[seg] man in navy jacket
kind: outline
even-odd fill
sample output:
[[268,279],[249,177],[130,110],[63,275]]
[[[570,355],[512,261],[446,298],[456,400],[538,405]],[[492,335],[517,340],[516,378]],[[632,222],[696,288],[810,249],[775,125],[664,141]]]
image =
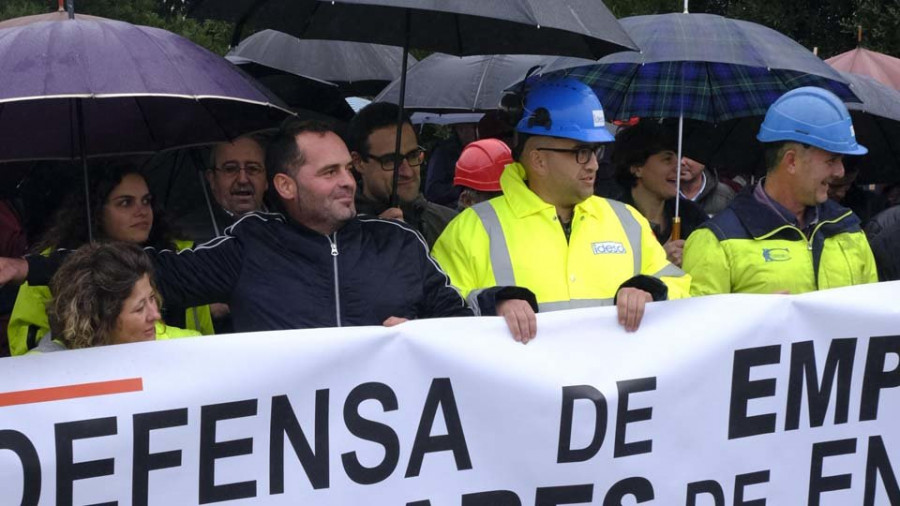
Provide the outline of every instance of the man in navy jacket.
[[[230,305],[236,332],[359,325],[394,325],[410,319],[488,314],[503,314],[514,335],[535,335],[535,322],[523,305],[537,306],[533,294],[526,289],[500,286],[486,292],[473,311],[430,255],[422,236],[403,222],[356,216],[355,203],[356,183],[351,172],[351,156],[344,142],[327,125],[316,122],[288,121],[268,148],[266,163],[271,187],[286,214],[249,213],[225,231],[225,235],[187,251],[151,251],[156,267],[157,284],[166,303],[189,306],[223,301]],[[39,259],[29,259],[29,281],[42,282],[51,269]]]

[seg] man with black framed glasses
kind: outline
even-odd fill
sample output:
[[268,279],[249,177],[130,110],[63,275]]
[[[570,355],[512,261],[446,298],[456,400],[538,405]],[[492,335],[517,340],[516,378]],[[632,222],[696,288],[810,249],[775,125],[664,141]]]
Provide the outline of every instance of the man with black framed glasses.
[[[408,116],[404,116],[400,153],[395,153],[398,105],[382,102],[377,102],[368,105],[358,112],[348,126],[347,143],[351,151],[354,169],[360,179],[359,189],[356,200],[356,206],[359,213],[404,221],[422,234],[430,247],[457,212],[453,209],[427,201],[421,192],[421,167],[425,160],[425,150],[418,145],[417,137]],[[397,191],[400,208],[391,208],[390,203],[394,165],[399,157],[402,161],[399,167]]]
[[[638,329],[647,302],[688,296],[690,277],[667,260],[647,221],[638,211],[624,204],[592,195],[600,156],[614,137],[606,130],[603,109],[590,87],[572,78],[543,80],[533,85],[523,103],[524,115],[516,127],[518,138],[513,155],[517,162],[507,165],[499,181],[504,194],[465,210],[450,223],[433,248],[433,256],[470,301],[485,289],[496,285],[525,287],[536,295],[540,311],[609,305],[617,305],[619,322],[630,332]],[[505,311],[528,314],[532,309],[519,301],[510,301]],[[526,343],[533,334],[520,337]]]

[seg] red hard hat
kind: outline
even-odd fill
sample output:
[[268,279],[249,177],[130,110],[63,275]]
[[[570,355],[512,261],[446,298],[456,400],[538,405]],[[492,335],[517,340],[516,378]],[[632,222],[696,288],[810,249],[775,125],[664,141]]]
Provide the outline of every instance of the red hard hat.
[[497,139],[490,138],[479,140],[468,144],[463,150],[457,162],[453,184],[457,186],[462,186],[485,192],[496,192],[501,191],[499,180],[505,166],[513,162],[511,150],[504,142]]

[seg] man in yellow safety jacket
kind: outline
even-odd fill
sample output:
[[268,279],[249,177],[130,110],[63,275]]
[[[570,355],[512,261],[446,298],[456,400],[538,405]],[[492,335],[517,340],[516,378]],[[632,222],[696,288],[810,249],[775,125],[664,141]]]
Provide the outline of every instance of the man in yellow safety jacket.
[[615,140],[606,129],[601,104],[588,86],[572,78],[545,80],[534,85],[525,98],[523,119],[517,125],[518,140],[515,152],[517,163],[507,165],[500,179],[503,195],[469,208],[452,221],[435,244],[432,255],[471,302],[482,289],[497,286],[522,286],[535,293],[541,311],[616,304],[620,323],[630,332],[638,328],[647,301],[688,296],[690,277],[670,263],[645,218],[638,211],[624,204],[592,195],[603,145]]
[[829,185],[844,175],[843,155],[864,155],[868,150],[857,143],[849,113],[839,98],[822,88],[806,87],[789,91],[770,106],[757,137],[766,147],[767,176],[750,191],[738,195],[729,206],[691,235],[685,244],[683,268],[693,276],[691,291],[693,295],[725,293],[801,293],[815,290],[877,281],[877,271],[873,255],[856,215],[828,198]]

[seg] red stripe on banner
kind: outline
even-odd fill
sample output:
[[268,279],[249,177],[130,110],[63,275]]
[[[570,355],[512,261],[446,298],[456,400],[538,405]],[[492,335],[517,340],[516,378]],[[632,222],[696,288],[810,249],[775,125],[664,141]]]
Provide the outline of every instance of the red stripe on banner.
[[143,391],[143,385],[142,378],[130,378],[125,379],[88,383],[37,389],[0,393],[0,407],[34,403],[48,402],[69,399]]

